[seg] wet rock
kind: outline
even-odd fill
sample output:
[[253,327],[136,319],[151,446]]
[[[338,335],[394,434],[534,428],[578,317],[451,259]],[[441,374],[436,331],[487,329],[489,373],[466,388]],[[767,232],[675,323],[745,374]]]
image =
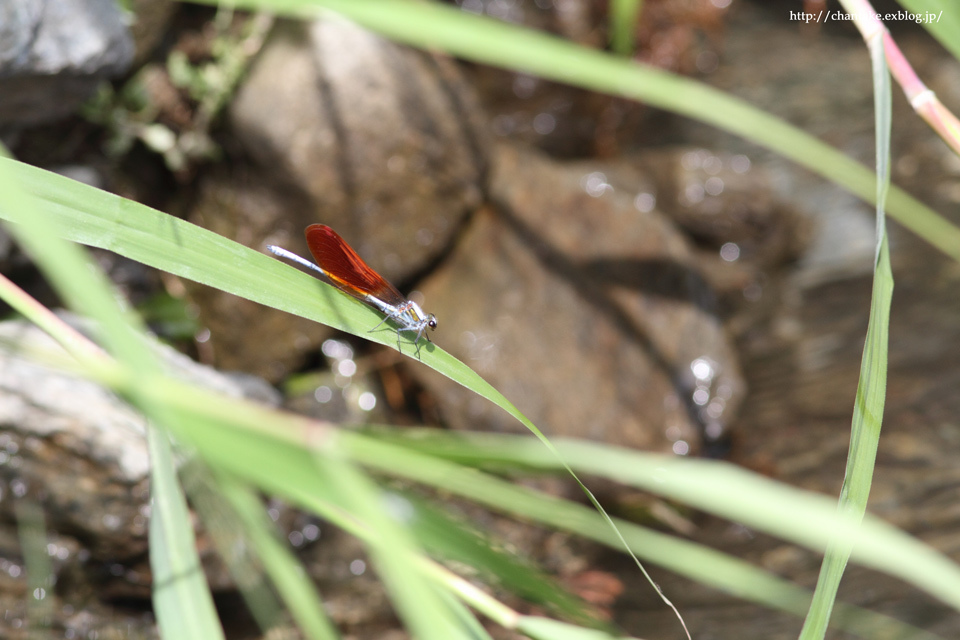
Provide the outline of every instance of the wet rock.
[[[590,183],[597,177],[586,164],[562,165],[533,153],[505,147],[497,154],[492,183],[493,209],[483,212],[470,225],[450,261],[422,288],[431,308],[441,320],[442,345],[470,365],[507,396],[547,434],[585,437],[632,447],[687,453],[697,448],[702,431],[717,438],[735,414],[745,392],[737,358],[720,321],[711,312],[712,292],[699,271],[687,240],[659,212],[637,210],[632,195]],[[442,404],[444,417],[455,427],[523,431],[523,427],[498,409],[442,377],[424,374],[423,379]]]
[[0,527],[0,607],[4,612],[0,625],[0,634],[7,640],[27,640],[38,637],[38,628],[49,634],[40,637],[85,638],[126,638],[143,640],[159,638],[154,618],[148,610],[131,607],[118,608],[98,598],[86,569],[88,554],[75,539],[47,529],[39,542],[45,547],[54,578],[42,586],[29,573],[30,569],[23,556],[19,526],[31,525],[22,521],[15,526],[5,524]]
[[0,5],[0,124],[31,125],[52,121],[70,114],[89,97],[102,79],[120,75],[130,66],[134,52],[134,45],[119,7],[111,0],[65,0],[54,2],[39,0],[1,0]]
[[[454,66],[443,58],[397,46],[341,20],[324,20],[309,24],[281,24],[262,53],[229,109],[232,129],[249,158],[233,171],[212,176],[202,187],[200,199],[189,214],[192,220],[249,246],[279,245],[309,257],[302,230],[317,221],[335,227],[372,266],[397,284],[419,272],[446,250],[465,216],[480,204],[487,163],[479,111]],[[315,349],[329,333],[328,329],[214,291],[194,289],[204,323],[211,328],[215,361],[222,367],[254,372],[275,380],[298,364],[301,353]],[[278,338],[270,341],[249,341],[251,325]]]
[[671,148],[638,154],[633,162],[621,162],[607,173],[613,186],[638,193],[638,198],[648,194],[657,208],[672,219],[702,246],[717,250],[727,245],[729,252],[720,252],[722,259],[747,261],[758,267],[776,266],[798,258],[809,243],[812,232],[810,221],[803,213],[784,203],[773,188],[771,173],[742,154],[717,153],[703,148]]
[[168,32],[168,27],[178,5],[174,0],[132,0],[129,6],[134,19],[130,25],[130,30],[135,46],[134,63],[138,66],[148,58],[150,54]]
[[[555,157],[614,157],[623,150],[647,146],[659,127],[660,119],[641,103],[542,79],[529,74],[480,65],[469,65],[468,69],[497,135],[537,147]],[[666,0],[647,0],[634,27],[635,49],[632,58],[658,68],[688,75],[710,73],[716,69],[728,6],[706,0],[679,3]],[[564,40],[595,50],[608,48],[610,38],[608,5],[590,0],[507,2],[496,0],[456,0],[463,10],[472,13],[485,13],[499,20],[520,24],[530,29],[555,34]]]
[[307,197],[308,206],[277,221],[277,231],[286,232],[289,249],[305,249],[301,231],[310,223],[321,222],[335,227],[376,269],[392,280],[402,280],[444,251],[464,216],[480,204],[486,163],[479,112],[465,84],[448,60],[395,45],[350,23],[331,19],[304,25],[283,25],[266,48],[230,107],[231,122],[239,140],[264,173]]
[[[210,338],[206,345],[213,361],[224,370],[248,372],[277,382],[302,362],[303,354],[316,349],[333,331],[325,326],[300,317],[263,306],[245,299],[185,280],[191,301],[197,305],[200,323],[208,329]],[[257,178],[254,170],[241,164],[229,170],[214,172],[205,179],[191,215],[192,221],[221,235],[251,246],[262,244],[283,244],[275,232],[276,226],[289,212],[301,210],[305,201],[268,180]],[[269,340],[250,340],[250,327],[254,327],[261,336],[272,336]]]
[[[780,299],[767,326],[754,326],[738,338],[750,395],[741,412],[731,457],[739,463],[786,483],[832,496],[840,495],[850,442],[850,430],[870,304],[875,225],[872,208],[824,179],[780,161],[769,162],[780,194],[816,216],[814,241],[789,271],[780,291],[764,293]],[[960,352],[960,274],[955,263],[887,218],[895,283],[891,315],[885,410],[868,510],[955,559],[960,548],[960,515],[956,506],[960,448],[960,371],[956,354]],[[871,70],[859,37],[819,36],[815,48],[780,11],[764,14],[745,4],[732,25],[728,63],[723,65],[724,85],[745,99],[800,126],[871,166],[874,159]],[[893,106],[893,179],[942,214],[957,219],[956,158],[895,91]],[[802,619],[741,601],[666,575],[657,581],[684,615],[694,635],[706,630],[720,638],[797,638]],[[902,581],[852,563],[846,569],[838,600],[892,616],[945,639],[960,636],[960,621],[954,609]],[[813,589],[822,557],[725,521],[703,517],[693,538]],[[928,36],[896,37],[917,73],[940,97],[957,95],[957,69]],[[680,637],[673,614],[625,603],[618,618],[628,628],[663,637]],[[697,143],[755,154],[756,148],[718,133],[696,136]],[[881,623],[870,638],[914,637],[891,624]],[[785,66],[771,65],[756,53],[777,49]],[[627,577],[632,587],[643,588],[642,578]],[[849,639],[856,636],[835,630],[830,637]]]
[[[34,362],[26,354],[37,351],[58,354],[63,351],[42,331],[23,321],[0,322],[0,441],[0,545],[16,539],[23,503],[40,508],[49,543],[46,547],[60,591],[50,595],[54,629],[94,629],[111,627],[129,615],[110,610],[105,601],[112,598],[143,599],[147,609],[151,579],[146,558],[148,521],[149,464],[142,418],[110,392],[90,382]],[[170,369],[189,382],[237,397],[253,395],[277,404],[277,392],[261,381],[224,376],[165,347],[157,347]],[[17,594],[26,584],[16,579],[22,569],[17,553],[1,554],[8,566],[0,566],[0,574],[15,578],[10,585],[0,580],[0,600]],[[0,620],[0,635],[6,636],[15,615]],[[141,621],[135,626],[149,628],[151,620]],[[73,620],[81,610],[89,615]]]

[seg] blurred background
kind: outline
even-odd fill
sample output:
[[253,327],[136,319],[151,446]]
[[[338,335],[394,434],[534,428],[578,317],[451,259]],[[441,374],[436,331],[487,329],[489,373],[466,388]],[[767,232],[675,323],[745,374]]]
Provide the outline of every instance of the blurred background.
[[[0,138],[15,158],[157,208],[259,250],[272,243],[308,256],[302,229],[317,221],[333,227],[379,272],[440,319],[432,339],[494,385],[550,437],[571,436],[654,452],[728,460],[786,483],[836,497],[841,489],[871,293],[875,226],[873,206],[776,154],[711,126],[637,102],[393,43],[333,14],[311,22],[160,0],[0,1]],[[21,366],[6,356],[0,366],[0,624],[0,637],[24,637],[26,580],[13,496],[31,495],[44,510],[55,588],[45,604],[49,628],[68,638],[155,638],[147,557],[147,465],[143,440],[125,430],[129,410],[93,385]],[[200,384],[345,425],[426,425],[443,429],[526,433],[523,427],[484,399],[393,350],[94,249],[95,258],[168,350],[170,363]],[[702,81],[787,121],[870,167],[874,160],[873,92],[868,52],[850,23],[804,24],[795,12],[824,9],[819,3],[736,0],[649,0],[622,33],[613,33],[607,0],[457,0],[459,10],[521,25]],[[960,556],[958,495],[960,440],[960,266],[892,221],[889,228],[895,282],[885,419],[870,510],[957,560]],[[519,559],[535,561],[591,606],[595,616],[643,638],[683,638],[675,618],[624,556],[567,535],[455,503],[460,516],[496,536]],[[324,593],[330,614],[347,638],[405,638],[359,542],[318,519],[273,500],[267,507]],[[805,586],[815,585],[821,557],[738,525],[611,484],[591,483],[612,513],[710,545]],[[912,110],[895,86],[892,180],[955,224],[960,223],[960,161]],[[796,638],[801,621],[654,568],[653,574],[699,638]],[[895,579],[851,565],[839,598],[949,638],[960,633],[956,612]],[[960,66],[915,22],[886,23],[914,68],[947,107],[960,108]],[[259,638],[232,578],[201,531],[201,554],[230,638]],[[23,252],[0,229],[0,271],[52,309],[61,303]],[[535,478],[529,483],[581,501],[577,487],[559,478]],[[18,319],[7,319],[0,330],[8,340],[39,340]]]

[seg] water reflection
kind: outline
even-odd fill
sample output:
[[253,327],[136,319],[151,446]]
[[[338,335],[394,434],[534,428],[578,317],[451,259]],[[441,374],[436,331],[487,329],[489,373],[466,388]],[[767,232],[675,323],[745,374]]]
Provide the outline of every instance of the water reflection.
[[355,576],[359,576],[364,574],[366,570],[366,562],[360,559],[356,559],[350,562],[349,567],[350,573]]
[[733,391],[729,384],[722,382],[720,363],[706,356],[701,356],[692,361],[689,368],[694,380],[694,387],[691,396],[694,405],[698,407],[698,416],[704,427],[704,435],[711,440],[715,440],[723,436],[725,425],[723,418],[727,402],[733,396]]
[[357,403],[360,409],[364,411],[371,411],[376,407],[377,401],[376,396],[372,393],[368,391],[360,394]]
[[653,210],[656,205],[656,198],[653,194],[646,192],[642,192],[637,194],[634,200],[634,206],[640,213],[647,213]]
[[607,177],[603,172],[596,171],[585,175],[581,180],[580,184],[584,191],[589,195],[596,198],[603,196],[607,191],[614,192],[613,186],[608,182]]
[[739,259],[740,255],[740,248],[736,243],[728,242],[722,245],[719,252],[722,259],[728,262],[733,262]]
[[552,133],[556,127],[556,118],[551,114],[544,112],[534,117],[533,126],[535,132],[541,135],[546,135]]

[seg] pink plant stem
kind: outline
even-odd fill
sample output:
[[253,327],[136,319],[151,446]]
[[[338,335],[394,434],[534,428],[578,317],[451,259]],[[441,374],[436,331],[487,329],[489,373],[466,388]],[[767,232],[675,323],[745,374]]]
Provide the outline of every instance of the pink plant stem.
[[926,87],[914,71],[882,22],[868,0],[840,0],[845,10],[853,17],[853,21],[868,45],[877,37],[882,38],[885,55],[892,75],[903,89],[908,100],[913,108],[950,147],[960,156],[960,122],[939,100],[933,91]]

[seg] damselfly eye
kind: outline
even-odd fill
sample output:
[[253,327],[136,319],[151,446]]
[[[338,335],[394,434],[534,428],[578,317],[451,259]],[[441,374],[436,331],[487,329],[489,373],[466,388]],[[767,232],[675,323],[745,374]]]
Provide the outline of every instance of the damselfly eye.
[[427,321],[428,326],[431,330],[436,329],[438,325],[436,317],[432,314],[428,317],[428,323]]

